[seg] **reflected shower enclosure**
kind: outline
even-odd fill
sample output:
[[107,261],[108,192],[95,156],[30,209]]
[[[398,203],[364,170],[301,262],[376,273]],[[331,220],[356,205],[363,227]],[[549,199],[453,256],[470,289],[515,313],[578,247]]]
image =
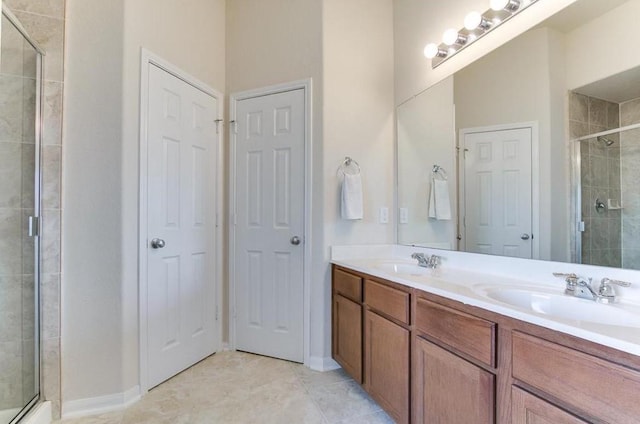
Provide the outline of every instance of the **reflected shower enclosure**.
[[572,144],[574,167],[574,200],[576,221],[575,230],[575,258],[578,263],[633,269],[640,269],[640,98],[617,103],[570,92],[570,110],[573,118],[580,115],[577,111],[587,110],[583,115],[586,122],[571,121],[572,129],[582,124],[588,134],[574,139]]
[[16,423],[39,399],[39,325],[38,315],[39,295],[38,291],[39,279],[39,243],[37,233],[39,210],[40,110],[41,98],[42,54],[37,45],[31,42],[19,23],[10,11],[3,6],[0,39],[0,424]]

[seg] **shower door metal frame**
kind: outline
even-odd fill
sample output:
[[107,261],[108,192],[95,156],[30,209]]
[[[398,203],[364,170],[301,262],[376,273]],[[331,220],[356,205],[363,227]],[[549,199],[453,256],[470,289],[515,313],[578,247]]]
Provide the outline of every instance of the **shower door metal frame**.
[[582,232],[580,229],[580,224],[582,221],[582,199],[581,162],[581,146],[580,142],[584,140],[582,138],[571,140],[571,178],[574,195],[572,197],[573,215],[571,231],[574,236],[574,248],[572,262],[582,264]]
[[34,371],[34,381],[38,382],[36,394],[31,400],[24,405],[19,413],[11,420],[10,424],[17,424],[41,400],[41,368],[42,364],[40,352],[40,247],[41,225],[41,189],[42,185],[41,156],[42,140],[43,84],[44,58],[46,54],[36,41],[32,39],[15,15],[11,11],[3,2],[2,7],[2,15],[6,17],[36,52],[36,70],[35,127],[34,190],[33,218],[35,218],[36,226],[32,225],[34,220],[30,220],[29,231],[29,236],[34,238],[34,333],[34,359],[36,363]]

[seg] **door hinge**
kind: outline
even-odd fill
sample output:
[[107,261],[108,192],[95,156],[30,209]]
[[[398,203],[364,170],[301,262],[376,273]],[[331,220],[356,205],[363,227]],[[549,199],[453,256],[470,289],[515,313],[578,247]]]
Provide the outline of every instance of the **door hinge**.
[[29,216],[28,221],[28,236],[31,237],[35,237],[40,235],[40,222],[39,217]]
[[232,130],[234,134],[238,134],[237,133],[238,124],[236,120],[232,120],[228,122],[232,125]]
[[584,232],[585,230],[585,223],[584,221],[580,221],[579,223],[578,221],[578,231],[580,232]]
[[216,305],[215,314],[215,320],[218,321],[219,319],[219,307],[220,306]]
[[216,134],[219,134],[220,130],[220,126],[221,122],[223,125],[224,121],[221,119],[216,119],[214,121],[216,125]]

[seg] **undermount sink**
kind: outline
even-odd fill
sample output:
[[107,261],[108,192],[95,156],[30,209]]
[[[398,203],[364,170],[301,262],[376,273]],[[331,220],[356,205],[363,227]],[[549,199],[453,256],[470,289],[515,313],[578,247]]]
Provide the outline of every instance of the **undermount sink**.
[[417,266],[419,265],[413,263],[391,262],[385,262],[375,266],[382,271],[397,274],[412,275],[417,276],[426,275],[429,273],[430,269],[423,267]]
[[588,322],[598,324],[632,327],[640,327],[640,314],[632,312],[615,305],[604,305],[592,301],[544,291],[524,289],[512,289],[496,288],[483,291],[486,296],[496,301],[541,314],[558,318]]

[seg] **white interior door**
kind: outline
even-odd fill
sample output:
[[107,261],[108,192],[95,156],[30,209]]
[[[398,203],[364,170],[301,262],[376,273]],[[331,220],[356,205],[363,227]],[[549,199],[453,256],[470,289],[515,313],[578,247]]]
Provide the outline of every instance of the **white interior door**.
[[217,337],[216,312],[215,267],[216,263],[215,238],[217,141],[215,120],[219,117],[217,99],[152,64],[149,71],[147,142],[147,200],[147,270],[148,384],[153,387],[214,352]]
[[463,144],[464,148],[464,251],[526,258],[532,258],[532,243],[534,235],[532,233],[532,128],[520,128],[507,130],[468,133],[464,134]]
[[303,89],[289,91],[241,100],[236,103],[236,133],[234,137],[235,159],[234,259],[233,263],[235,280],[235,337],[237,349],[303,363],[303,300],[304,242],[305,122],[305,97]]

